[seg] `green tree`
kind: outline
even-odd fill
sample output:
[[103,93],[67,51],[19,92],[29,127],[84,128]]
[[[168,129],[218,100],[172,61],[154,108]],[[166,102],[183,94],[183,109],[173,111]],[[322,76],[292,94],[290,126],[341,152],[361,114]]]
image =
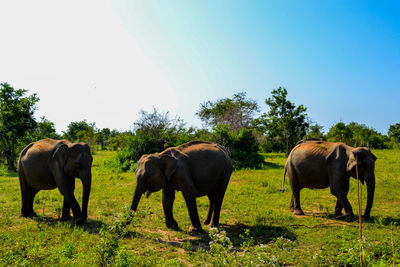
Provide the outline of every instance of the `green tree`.
[[307,130],[307,136],[306,134],[305,139],[318,138],[324,139],[325,137],[324,132],[323,134],[323,129],[324,127],[316,123],[316,124],[311,125]]
[[340,122],[331,127],[327,134],[327,139],[328,141],[337,142],[342,142],[351,145],[351,141],[353,136],[353,132],[351,128],[346,126],[346,124],[342,122]]
[[210,101],[200,104],[200,109],[196,114],[206,125],[210,127],[214,127],[220,124],[228,124],[232,131],[236,131],[242,128],[249,128],[256,112],[260,110],[257,102],[251,99],[246,99],[246,92],[239,92],[241,93],[234,94],[232,98],[226,98],[218,100],[214,102]]
[[67,127],[67,131],[63,133],[63,138],[64,138],[72,142],[84,142],[88,144],[91,148],[93,153],[95,144],[96,144],[97,133],[97,129],[95,125],[95,123],[89,123],[85,120],[78,122],[71,122]]
[[291,148],[295,145],[297,141],[301,139],[306,135],[306,131],[309,125],[307,118],[306,107],[299,105],[298,107],[287,99],[287,89],[280,87],[271,92],[272,96],[264,101],[269,107],[269,112],[264,114],[253,122],[257,129],[266,135],[268,139],[275,142],[279,142],[287,154],[288,154]]
[[193,136],[192,129],[186,130],[183,120],[178,117],[170,119],[168,112],[164,113],[160,113],[155,107],[152,113],[142,110],[140,112],[140,117],[134,124],[134,132],[128,140],[127,146],[116,155],[117,164],[125,171],[131,169],[135,162],[144,154],[154,153],[159,152],[167,148],[167,147],[176,146],[191,140]]
[[56,131],[54,123],[50,121],[43,116],[39,119],[42,121],[36,123],[38,124],[37,125],[32,134],[32,138],[31,142],[34,141],[47,138],[60,139],[61,137]]
[[25,136],[28,131],[32,131],[36,126],[36,122],[33,116],[36,109],[36,104],[39,100],[36,94],[25,96],[28,90],[20,89],[16,90],[7,83],[2,83],[0,86],[0,147],[2,154],[6,157],[8,170],[16,171],[15,165],[16,159],[18,155],[16,150],[19,141]]
[[400,123],[395,123],[397,124],[390,125],[389,129],[388,130],[388,135],[391,140],[396,143],[400,143]]

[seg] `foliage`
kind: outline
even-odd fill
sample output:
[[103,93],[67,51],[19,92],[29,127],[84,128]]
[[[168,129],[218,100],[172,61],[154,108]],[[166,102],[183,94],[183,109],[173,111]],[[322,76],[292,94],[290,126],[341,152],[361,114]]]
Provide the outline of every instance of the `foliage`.
[[181,119],[177,117],[170,119],[168,113],[160,113],[155,107],[152,113],[147,112],[143,110],[140,111],[140,117],[134,124],[135,133],[128,139],[127,146],[117,154],[115,160],[116,164],[120,166],[121,170],[126,171],[132,169],[136,161],[144,154],[157,153],[162,151],[168,147],[176,146],[189,141],[192,139],[192,133],[193,129],[186,130],[183,125],[185,125]]
[[375,149],[381,149],[386,148],[387,137],[379,133],[375,130],[366,126],[367,125],[352,122],[347,125],[342,122],[340,122],[331,127],[331,128],[327,134],[327,140],[335,142],[342,142],[354,147],[365,146]]
[[309,125],[307,121],[306,107],[299,105],[298,107],[287,99],[287,89],[280,87],[271,92],[272,97],[268,98],[265,102],[269,108],[269,112],[263,114],[260,118],[256,119],[253,123],[258,130],[265,134],[267,139],[272,142],[278,142],[284,149],[287,155],[296,142],[306,136],[306,131]]
[[61,139],[61,137],[56,131],[54,123],[50,121],[43,116],[39,119],[42,121],[37,122],[35,127],[31,132],[27,132],[27,133],[24,138],[24,143],[27,144],[39,140],[47,138],[60,139]]
[[215,127],[220,124],[227,124],[233,131],[237,131],[243,128],[249,128],[253,119],[254,115],[259,109],[257,102],[251,99],[246,99],[246,92],[239,92],[241,93],[234,94],[232,98],[226,98],[218,100],[214,102],[210,101],[200,104],[200,109],[196,114],[207,126]]
[[323,129],[324,127],[316,123],[316,124],[311,125],[308,127],[306,137],[305,135],[304,139],[313,139],[317,138],[321,139],[325,139],[325,134],[324,136]]
[[264,162],[264,158],[259,154],[259,145],[256,139],[254,131],[249,129],[243,128],[238,131],[231,131],[230,126],[221,124],[223,125],[219,125],[213,129],[214,131],[211,136],[211,141],[219,144],[225,147],[229,150],[231,159],[235,169],[246,168],[261,168]]
[[395,123],[397,124],[390,125],[389,129],[388,130],[388,136],[390,140],[390,146],[394,148],[400,148],[400,123]]
[[16,170],[15,165],[19,149],[18,144],[27,132],[34,130],[36,126],[36,122],[33,116],[36,109],[36,104],[39,100],[36,94],[25,96],[28,90],[20,89],[16,90],[7,83],[2,83],[0,86],[0,147],[1,153],[6,157],[8,169],[13,171]]

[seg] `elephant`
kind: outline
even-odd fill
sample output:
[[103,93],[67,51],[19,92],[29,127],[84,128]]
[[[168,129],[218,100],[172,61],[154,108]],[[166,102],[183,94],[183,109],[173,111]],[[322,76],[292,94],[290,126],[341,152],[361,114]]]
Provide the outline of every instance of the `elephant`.
[[335,217],[339,218],[343,217],[342,210],[344,208],[347,220],[352,220],[354,216],[351,206],[347,197],[349,187],[350,177],[357,178],[356,170],[358,167],[358,176],[362,184],[366,181],[367,189],[367,202],[364,214],[364,219],[369,219],[374,197],[375,185],[375,175],[374,173],[376,157],[367,147],[358,147],[354,148],[343,143],[335,142],[331,142],[315,140],[302,140],[293,148],[289,155],[285,165],[282,188],[282,193],[285,189],[284,186],[286,173],[287,171],[292,191],[292,195],[290,203],[290,208],[294,215],[304,215],[300,205],[300,190],[303,188],[320,189],[330,187],[330,191],[337,199],[335,210]]
[[182,192],[188,211],[191,222],[189,231],[198,232],[204,232],[200,224],[198,212],[196,204],[196,197],[208,196],[209,200],[208,214],[203,224],[213,227],[218,225],[221,207],[226,189],[228,185],[233,168],[232,163],[227,151],[224,148],[217,144],[199,141],[192,141],[176,147],[171,147],[158,154],[151,154],[143,155],[140,159],[135,173],[136,177],[136,185],[131,206],[131,210],[136,211],[139,202],[142,195],[147,192],[147,198],[152,193],[162,189],[162,202],[165,218],[166,227],[170,229],[179,230],[178,224],[173,217],[173,204],[175,197],[175,190]]
[[[21,215],[25,217],[37,216],[33,209],[33,204],[35,196],[40,190],[49,190],[57,188],[64,197],[61,220],[63,221],[71,219],[70,212],[71,209],[77,225],[83,224],[87,218],[87,210],[91,187],[91,182],[92,178],[91,169],[93,159],[89,147],[86,143],[72,143],[67,140],[56,140],[47,138],[31,143],[24,148],[21,153],[18,162],[18,171],[21,193],[22,202]],[[75,183],[75,177],[80,178],[83,186],[82,203],[82,213],[78,203],[74,195]]]

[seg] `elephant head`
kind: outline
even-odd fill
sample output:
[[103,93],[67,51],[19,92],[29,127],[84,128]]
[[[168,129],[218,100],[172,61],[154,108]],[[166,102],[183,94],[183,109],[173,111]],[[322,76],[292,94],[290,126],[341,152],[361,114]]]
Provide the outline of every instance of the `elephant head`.
[[132,202],[131,206],[131,210],[136,211],[138,205],[141,197],[145,192],[148,198],[151,193],[160,190],[165,187],[170,180],[177,167],[178,160],[172,156],[164,154],[160,155],[143,155],[140,159],[137,168],[135,172],[136,178],[136,185]]
[[374,172],[375,166],[375,162],[377,158],[368,148],[364,147],[359,147],[351,150],[349,154],[347,165],[347,170],[348,174],[352,177],[357,178],[356,168],[358,171],[358,177],[363,185],[365,180],[367,186],[367,203],[364,214],[364,219],[369,219],[374,197],[375,183],[375,176]]
[[91,172],[91,168],[93,160],[90,150],[89,146],[85,143],[75,143],[67,145],[66,143],[60,143],[57,147],[52,157],[55,158],[60,168],[62,168],[64,174],[69,177],[78,178],[82,181],[83,188],[82,201],[82,216],[81,220],[85,221],[87,218],[87,210],[91,187],[91,183],[92,177]]

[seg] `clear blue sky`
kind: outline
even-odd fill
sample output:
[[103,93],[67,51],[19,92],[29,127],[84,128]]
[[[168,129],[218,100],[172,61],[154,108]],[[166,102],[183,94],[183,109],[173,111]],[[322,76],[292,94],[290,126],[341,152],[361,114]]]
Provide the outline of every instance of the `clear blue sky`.
[[[202,102],[231,96],[235,93],[245,91],[248,97],[257,100],[263,112],[267,111],[265,100],[273,89],[282,86],[289,91],[288,99],[298,105],[302,104],[307,107],[309,117],[327,130],[339,121],[363,123],[385,134],[389,126],[400,121],[400,1],[394,1],[158,1],[124,1],[99,1],[54,3],[43,1],[29,7],[20,16],[22,5],[0,4],[1,10],[8,9],[8,25],[20,24],[16,28],[0,26],[0,31],[17,35],[0,55],[13,67],[0,66],[0,80],[37,92],[41,99],[38,113],[55,122],[58,130],[64,130],[68,122],[86,119],[101,128],[107,127],[125,130],[130,128],[140,109],[151,110],[152,106],[179,116],[190,125],[201,127],[201,123],[195,114]],[[67,99],[55,105],[54,98],[65,94]],[[70,112],[67,103],[75,102]],[[57,109],[63,104],[63,112]],[[21,50],[25,51],[25,56],[20,55]]]

